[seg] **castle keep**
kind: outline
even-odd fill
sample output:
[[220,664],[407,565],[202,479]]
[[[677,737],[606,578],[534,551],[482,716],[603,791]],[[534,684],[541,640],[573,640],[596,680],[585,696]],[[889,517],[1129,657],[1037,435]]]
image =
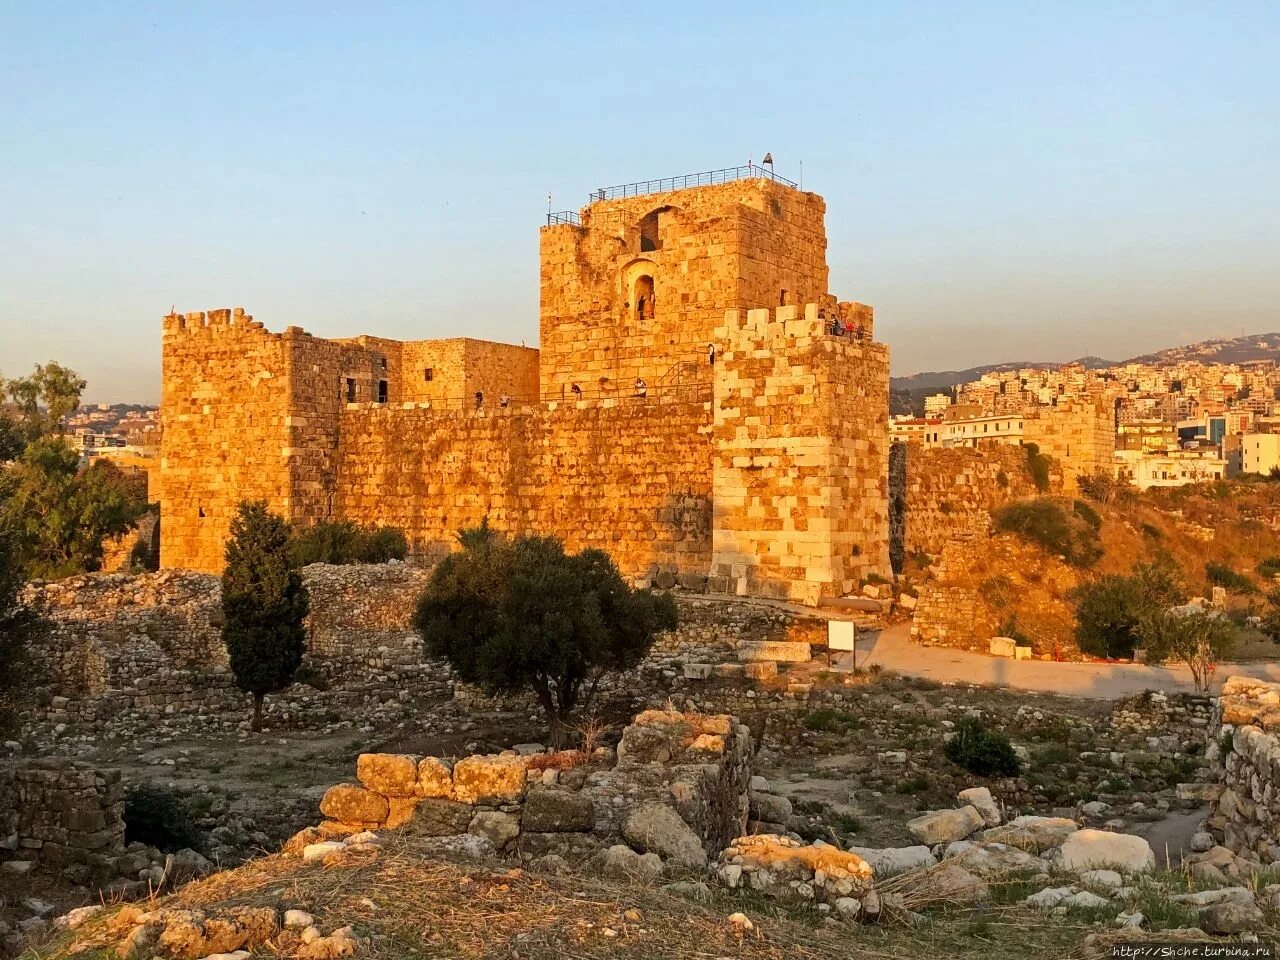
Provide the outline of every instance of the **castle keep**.
[[220,572],[230,523],[240,500],[257,498],[298,524],[337,519],[402,527],[418,555],[451,550],[456,530],[486,518],[501,531],[558,535],[571,548],[602,547],[630,574],[666,583],[675,578],[719,592],[815,601],[852,590],[867,573],[888,574],[888,349],[873,339],[873,311],[863,304],[838,302],[828,291],[823,200],[755,166],[702,178],[598,191],[579,213],[552,214],[541,231],[540,350],[464,338],[407,342],[368,337],[324,341],[294,326],[274,334],[240,309],[167,316],[164,321],[161,562],[166,567]]

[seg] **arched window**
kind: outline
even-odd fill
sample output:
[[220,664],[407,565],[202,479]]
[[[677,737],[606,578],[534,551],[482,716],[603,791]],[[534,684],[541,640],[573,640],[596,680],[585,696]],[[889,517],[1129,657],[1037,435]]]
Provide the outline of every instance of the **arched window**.
[[654,316],[654,284],[653,277],[649,275],[641,275],[635,280],[632,299],[635,321],[652,320]]

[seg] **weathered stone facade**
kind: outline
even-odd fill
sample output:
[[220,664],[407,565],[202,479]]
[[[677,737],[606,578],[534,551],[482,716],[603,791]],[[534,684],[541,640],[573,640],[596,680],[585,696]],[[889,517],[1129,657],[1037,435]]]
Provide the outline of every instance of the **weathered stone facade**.
[[1026,413],[1023,443],[1035,443],[1041,453],[1053,458],[1061,470],[1063,487],[1066,492],[1076,492],[1078,478],[1101,471],[1110,474],[1114,472],[1115,428],[1113,412],[1090,401],[1072,400]]
[[256,498],[297,524],[336,519],[402,526],[416,555],[452,550],[456,530],[487,517],[498,530],[560,535],[571,548],[602,547],[633,577],[707,577],[728,591],[809,601],[850,590],[867,573],[887,574],[887,348],[873,341],[872,309],[828,294],[822,198],[761,178],[588,204],[579,223],[548,226],[542,232],[541,351],[467,339],[404,343],[372,337],[327,341],[293,327],[275,335],[238,309],[165,317],[161,564],[216,573],[238,502]]
[[1218,758],[1222,789],[1214,802],[1209,827],[1217,840],[1232,851],[1249,859],[1268,865],[1280,860],[1280,738],[1280,685],[1235,675],[1224,682],[1210,730],[1210,753]]

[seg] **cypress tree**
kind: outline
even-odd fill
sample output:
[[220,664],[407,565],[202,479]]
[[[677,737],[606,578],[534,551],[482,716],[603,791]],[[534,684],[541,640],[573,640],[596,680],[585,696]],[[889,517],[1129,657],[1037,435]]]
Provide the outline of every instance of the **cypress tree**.
[[305,650],[304,619],[309,609],[309,595],[300,577],[289,561],[290,530],[284,519],[269,512],[264,501],[241,502],[226,548],[227,565],[222,577],[223,638],[238,688],[254,697],[253,731],[261,731],[264,695],[282,691],[292,682]]

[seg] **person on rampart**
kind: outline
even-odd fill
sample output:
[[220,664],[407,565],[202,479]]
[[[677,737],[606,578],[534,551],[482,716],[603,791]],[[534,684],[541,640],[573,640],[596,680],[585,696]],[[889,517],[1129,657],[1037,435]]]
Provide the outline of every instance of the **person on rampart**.
[[713,343],[708,345],[708,360],[710,365],[714,365],[716,356],[716,349]]
[[638,377],[635,381],[634,385],[635,395],[640,398],[643,398],[647,396],[647,385],[644,379]]
[[480,411],[483,407],[484,397],[483,391],[476,391],[474,396],[475,402],[475,409]]

